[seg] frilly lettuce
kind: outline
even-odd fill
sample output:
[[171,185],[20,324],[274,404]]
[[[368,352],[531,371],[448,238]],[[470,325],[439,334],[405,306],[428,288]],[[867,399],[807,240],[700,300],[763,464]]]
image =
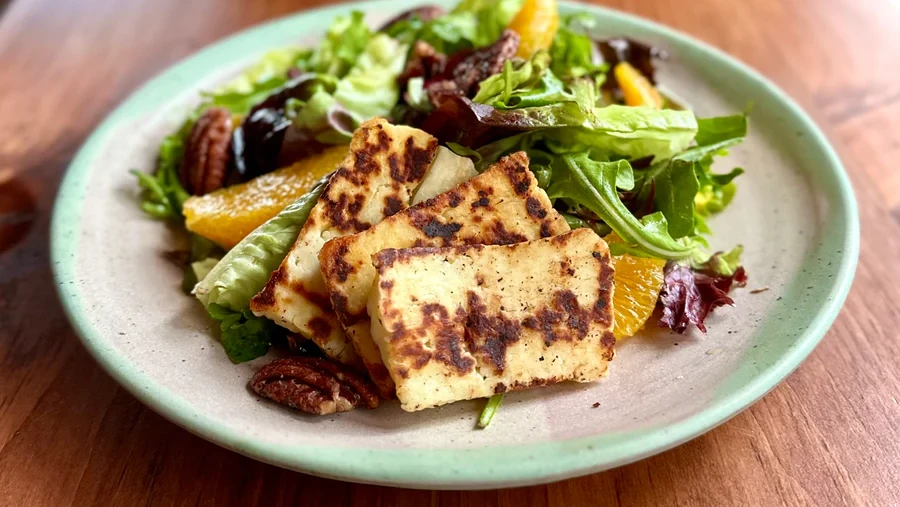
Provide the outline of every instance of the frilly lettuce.
[[396,82],[398,77],[404,68],[408,46],[404,45],[384,34],[376,34],[368,43],[364,51],[344,78],[338,83],[335,98],[360,121],[369,118],[387,115],[399,100],[399,89]]
[[499,109],[507,109],[542,106],[559,102],[576,101],[576,96],[566,88],[562,81],[549,70],[550,56],[546,51],[538,51],[527,61],[506,61],[503,71],[487,78],[480,83],[478,92],[473,99],[474,102],[487,104]]
[[283,259],[296,239],[312,208],[313,208],[327,181],[327,177],[319,181],[312,190],[288,206],[277,215],[252,232],[224,256],[205,278],[196,285],[193,292],[205,307],[215,304],[226,309],[239,312],[249,308],[250,299],[263,288],[271,275]]
[[428,21],[423,21],[416,17],[394,23],[386,29],[387,34],[405,43],[412,43],[418,39],[428,43],[438,51],[448,55],[464,49],[487,46],[495,41],[520,9],[523,0],[463,0],[450,13]]
[[408,47],[384,34],[377,34],[369,39],[364,52],[359,54],[352,68],[332,87],[320,87],[306,102],[296,101],[291,105],[294,128],[310,133],[309,137],[326,144],[340,144],[348,141],[358,124],[369,118],[388,115],[399,99],[398,75],[403,71]]
[[298,66],[304,71],[330,75],[337,77],[343,77],[353,66],[359,56],[366,50],[372,34],[365,22],[363,12],[355,11],[348,16],[338,16],[331,24],[318,48],[307,56],[309,57]]
[[551,68],[554,73],[564,79],[587,77],[592,77],[599,82],[603,81],[608,66],[602,62],[602,58],[595,46],[595,42],[584,33],[596,23],[596,19],[593,15],[575,14],[563,17],[549,50],[552,61]]
[[284,85],[288,80],[288,71],[299,64],[310,52],[296,48],[287,47],[269,51],[255,64],[215,91],[201,93],[205,100],[201,108],[212,106],[224,107],[236,114],[245,114],[256,104]]

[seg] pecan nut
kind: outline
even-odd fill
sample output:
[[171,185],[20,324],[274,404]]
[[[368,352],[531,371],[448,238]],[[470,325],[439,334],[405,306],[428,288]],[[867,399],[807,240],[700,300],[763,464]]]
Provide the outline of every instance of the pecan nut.
[[260,369],[251,379],[249,385],[254,392],[261,396],[302,411],[313,414],[324,415],[351,410],[360,405],[376,409],[380,401],[375,386],[366,378],[345,366],[323,358],[305,357],[289,357],[276,360]]
[[184,155],[180,168],[179,175],[182,184],[191,195],[202,195],[221,188],[224,184],[228,173],[232,127],[232,114],[226,109],[217,107],[208,109],[196,121],[186,141]]

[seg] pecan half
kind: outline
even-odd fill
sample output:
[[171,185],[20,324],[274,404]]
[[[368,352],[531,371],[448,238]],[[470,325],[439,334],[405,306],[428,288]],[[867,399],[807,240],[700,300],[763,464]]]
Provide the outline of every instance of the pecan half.
[[229,164],[231,135],[232,131],[232,114],[225,108],[210,108],[197,119],[188,137],[185,147],[184,155],[179,172],[181,183],[191,195],[202,195],[221,188],[226,180]]
[[254,392],[261,396],[311,414],[324,415],[351,410],[360,405],[376,409],[380,402],[376,388],[369,380],[347,367],[323,358],[305,357],[290,357],[276,360],[260,369],[251,379],[249,386]]

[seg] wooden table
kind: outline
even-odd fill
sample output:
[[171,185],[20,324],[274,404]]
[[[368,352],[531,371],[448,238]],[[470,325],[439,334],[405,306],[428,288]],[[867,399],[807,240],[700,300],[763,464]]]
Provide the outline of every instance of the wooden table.
[[900,505],[900,206],[900,6],[888,0],[711,0],[675,3],[663,0],[611,0],[610,5],[660,21],[702,38],[756,67],[796,97],[826,131],[848,167],[860,204],[863,246],[855,284],[842,314],[817,350],[789,379],[750,409],[706,435],[673,450],[620,469],[545,486],[488,492],[425,492],[356,485],[307,476],[264,465],[201,440],[161,418],[116,385],[83,350],[66,321],[51,283],[47,242],[48,217],[58,181],[80,143],[109,111],[147,78],[211,41],[253,24],[324,2],[276,0],[12,0],[0,18],[0,505],[121,505],[226,504],[558,506]]

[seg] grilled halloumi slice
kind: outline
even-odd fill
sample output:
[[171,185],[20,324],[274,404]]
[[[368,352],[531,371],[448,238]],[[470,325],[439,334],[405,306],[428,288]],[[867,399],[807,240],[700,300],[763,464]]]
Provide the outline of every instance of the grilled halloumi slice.
[[613,273],[607,244],[589,229],[579,229],[551,238],[503,246],[472,245],[438,248],[386,249],[375,255],[376,283],[368,302],[372,334],[395,385],[403,410],[415,411],[457,401],[489,396],[498,393],[569,380],[588,383],[604,376],[614,355]]
[[[344,363],[361,366],[358,356],[333,312],[322,278],[317,255],[322,246],[330,239],[360,232],[407,207],[419,188],[427,183],[432,192],[444,191],[477,174],[470,161],[464,159],[469,169],[457,167],[455,171],[430,171],[438,148],[436,139],[423,131],[403,126],[392,126],[381,118],[364,122],[354,134],[347,157],[340,165],[314,207],[291,250],[260,293],[251,300],[251,308],[255,315],[267,317],[283,327],[312,339],[327,355]],[[459,165],[457,156],[448,151],[450,157]]]
[[376,274],[372,261],[372,255],[386,248],[406,248],[416,246],[444,246],[460,244],[509,244],[558,235],[569,230],[567,223],[556,210],[528,168],[528,159],[524,152],[519,152],[503,159],[483,173],[451,190],[405,210],[358,234],[334,239],[326,243],[319,254],[322,273],[334,308],[362,360],[383,396],[393,397],[394,385],[381,359],[381,353],[371,338],[370,322],[366,307]]

